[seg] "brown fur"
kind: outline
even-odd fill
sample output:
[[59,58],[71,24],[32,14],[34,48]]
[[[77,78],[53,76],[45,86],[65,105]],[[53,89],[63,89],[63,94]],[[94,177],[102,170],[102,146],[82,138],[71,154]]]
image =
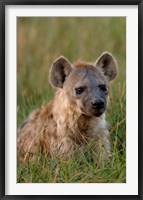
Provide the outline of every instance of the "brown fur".
[[[93,148],[97,154],[102,153],[104,158],[110,154],[109,132],[107,128],[107,123],[106,123],[104,110],[99,114],[96,109],[91,107],[90,102],[97,96],[104,98],[106,103],[108,98],[108,94],[103,94],[103,92],[97,91],[98,85],[105,83],[107,88],[109,87],[109,81],[116,77],[117,71],[117,66],[115,61],[111,54],[105,53],[94,63],[96,64],[79,61],[73,65],[63,57],[58,58],[53,64],[50,75],[50,80],[53,85],[58,88],[53,101],[52,101],[46,106],[40,109],[38,109],[32,112],[19,130],[18,139],[18,155],[24,155],[24,159],[32,156],[36,153],[45,153],[51,156],[59,155],[61,156],[70,154],[74,149],[83,147],[83,145],[91,141],[95,141]],[[86,86],[85,94],[79,95],[75,94],[75,85],[78,86],[78,84]]]

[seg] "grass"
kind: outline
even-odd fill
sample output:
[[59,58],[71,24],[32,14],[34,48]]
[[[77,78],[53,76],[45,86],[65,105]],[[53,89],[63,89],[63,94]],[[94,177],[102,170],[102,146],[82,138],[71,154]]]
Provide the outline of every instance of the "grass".
[[73,62],[80,59],[94,62],[104,50],[110,52],[116,57],[119,67],[118,77],[111,83],[110,94],[110,103],[107,112],[107,121],[109,122],[110,126],[112,149],[112,155],[111,159],[104,162],[97,158],[90,145],[85,146],[82,152],[75,152],[71,158],[66,159],[54,158],[55,159],[50,158],[45,155],[38,156],[34,162],[30,161],[22,162],[18,161],[17,176],[17,182],[24,183],[42,183],[51,182],[62,183],[67,183],[71,182],[78,183],[103,183],[126,182],[126,45],[126,19],[122,17],[84,18],[62,18],[64,17],[56,18],[37,18],[19,17],[17,20],[17,34],[18,32],[17,43],[18,50],[17,57],[17,126],[19,127],[31,111],[36,108],[46,104],[53,98],[54,92],[48,81],[48,72],[52,63],[58,56],[63,55]]

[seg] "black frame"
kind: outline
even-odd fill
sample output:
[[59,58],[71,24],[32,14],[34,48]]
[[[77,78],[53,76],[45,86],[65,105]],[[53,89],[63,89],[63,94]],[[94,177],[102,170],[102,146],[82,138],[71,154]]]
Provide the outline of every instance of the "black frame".
[[143,71],[143,14],[143,0],[87,0],[89,1],[83,0],[77,0],[79,1],[71,0],[29,0],[31,1],[25,0],[0,0],[0,199],[30,199],[34,198],[39,199],[63,199],[76,198],[76,196],[65,196],[43,195],[5,195],[5,6],[8,5],[138,5],[138,60],[139,64],[138,71],[138,109],[138,123],[139,130],[138,139],[138,159],[139,161],[138,166],[139,170],[138,177],[138,195],[110,195],[82,196],[77,196],[77,198],[82,198],[87,199],[92,198],[104,200],[107,199],[125,199],[129,200],[134,199],[143,199],[143,153],[142,155],[143,149],[143,138],[142,133],[143,129],[143,125],[142,121],[143,117],[143,78],[142,79]]

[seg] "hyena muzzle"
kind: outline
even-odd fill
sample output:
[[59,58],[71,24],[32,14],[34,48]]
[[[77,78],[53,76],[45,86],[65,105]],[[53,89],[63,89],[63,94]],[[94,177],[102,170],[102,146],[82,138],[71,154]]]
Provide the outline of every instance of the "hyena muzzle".
[[117,65],[113,56],[109,52],[104,52],[97,60],[95,63],[81,61],[71,64],[67,59],[62,56],[55,60],[51,68],[50,75],[50,81],[53,86],[57,88],[57,90],[54,99],[45,106],[32,112],[22,126],[20,127],[18,137],[18,155],[24,155],[24,159],[32,157],[37,153],[45,153],[50,156],[60,155],[58,156],[69,155],[74,149],[81,148],[86,144],[90,142],[94,142],[93,148],[97,155],[102,154],[103,158],[110,156],[110,136],[105,117],[105,113],[108,103],[109,83],[117,76]]

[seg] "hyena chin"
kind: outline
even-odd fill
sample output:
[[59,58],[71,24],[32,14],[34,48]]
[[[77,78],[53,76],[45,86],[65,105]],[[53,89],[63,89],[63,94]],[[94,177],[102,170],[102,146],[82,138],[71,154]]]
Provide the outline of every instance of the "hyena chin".
[[51,68],[50,75],[50,81],[53,86],[57,88],[57,91],[55,95],[54,100],[47,104],[48,105],[32,112],[19,130],[18,139],[18,156],[24,155],[24,159],[31,157],[33,158],[36,153],[45,153],[51,156],[67,156],[77,148],[82,149],[86,143],[93,142],[93,148],[96,154],[105,158],[110,155],[110,141],[109,136],[110,136],[105,118],[105,113],[108,102],[109,82],[115,78],[117,74],[117,65],[113,56],[109,52],[104,52],[97,60],[95,63],[91,63],[82,61],[78,61],[72,65],[66,58],[62,56],[55,60]]

